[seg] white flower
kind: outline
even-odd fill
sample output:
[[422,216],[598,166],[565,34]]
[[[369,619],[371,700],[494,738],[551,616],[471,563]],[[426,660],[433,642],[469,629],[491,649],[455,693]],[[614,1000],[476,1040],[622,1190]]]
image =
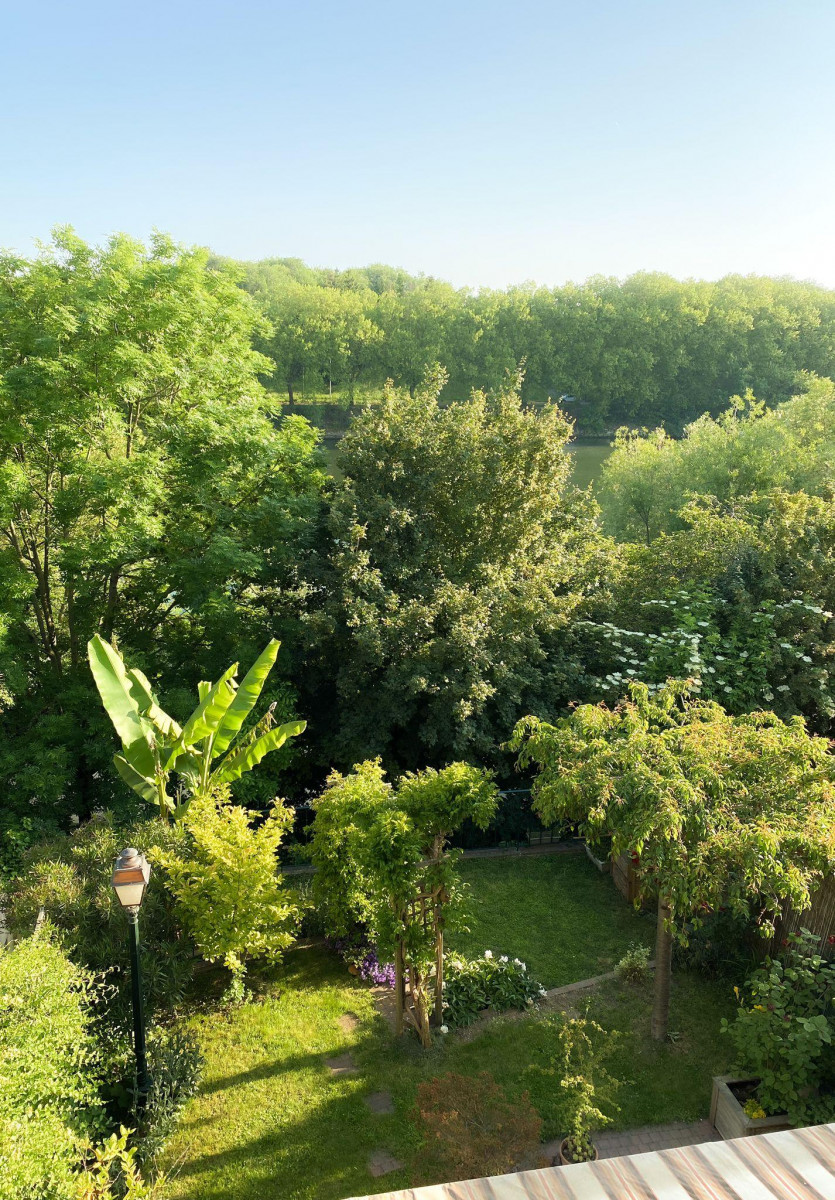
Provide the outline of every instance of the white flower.
[[516,958],[514,958],[513,963],[517,966],[523,966],[523,964],[520,959]]
[[790,686],[785,684],[783,685],[779,685],[776,690],[779,692],[785,692],[790,690]]
[[493,958],[493,956],[492,951],[488,949],[484,951],[484,958],[489,960]]
[[499,961],[503,963],[507,963],[509,960],[507,955],[502,955]]
[[440,1026],[440,1033],[445,1035],[449,1033],[449,1027],[444,1024]]
[[546,989],[542,986],[540,986],[539,991],[539,995],[543,997],[547,995]]
[[529,997],[526,1001],[526,1006],[533,1006],[534,1003],[533,998]]
[[70,821],[74,826],[78,826],[80,822],[80,817],[76,814],[71,814]]

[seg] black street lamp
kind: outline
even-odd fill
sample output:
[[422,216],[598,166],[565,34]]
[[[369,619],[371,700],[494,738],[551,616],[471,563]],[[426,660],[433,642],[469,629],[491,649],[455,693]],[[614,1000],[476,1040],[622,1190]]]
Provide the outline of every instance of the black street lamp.
[[150,1078],[147,1067],[141,973],[139,950],[139,911],[150,878],[151,868],[144,855],[134,848],[126,848],[121,853],[115,863],[112,879],[112,884],[117,897],[127,916],[129,924],[129,942],[131,961],[133,1015],[137,1087],[137,1108],[142,1109],[145,1105],[150,1088]]

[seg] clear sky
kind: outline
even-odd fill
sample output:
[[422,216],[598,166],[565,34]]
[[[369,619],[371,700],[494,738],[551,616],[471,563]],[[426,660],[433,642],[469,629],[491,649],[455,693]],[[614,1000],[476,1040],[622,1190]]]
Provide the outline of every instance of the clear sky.
[[467,284],[499,286],[528,279],[546,283],[646,269],[711,278],[731,271],[791,274],[835,286],[835,0],[573,0],[410,0],[292,0],[145,0],[131,5],[120,0],[0,0],[0,245],[26,251],[56,223],[68,223],[93,241],[120,229],[144,238],[153,226],[235,257],[298,256],[315,265],[346,266],[382,261]]

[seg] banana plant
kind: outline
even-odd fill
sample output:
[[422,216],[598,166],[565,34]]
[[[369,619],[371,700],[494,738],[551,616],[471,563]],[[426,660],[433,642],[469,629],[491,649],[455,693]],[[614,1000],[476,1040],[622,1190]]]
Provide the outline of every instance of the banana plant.
[[[218,784],[231,783],[255,767],[269,753],[306,729],[305,721],[292,721],[279,726],[274,723],[272,707],[247,733],[241,729],[255,706],[276,659],[280,643],[273,638],[238,685],[236,679],[238,664],[230,666],[216,683],[202,682],[198,685],[198,705],[182,726],[162,710],[145,675],[136,668],[128,668],[115,648],[96,634],[88,644],[89,664],[103,704],[122,743],[122,753],[114,756],[115,767],[123,780],[142,798],[158,807],[162,817],[182,818],[191,796],[212,790]],[[168,791],[172,773],[179,775],[186,785],[187,799],[175,801]]]

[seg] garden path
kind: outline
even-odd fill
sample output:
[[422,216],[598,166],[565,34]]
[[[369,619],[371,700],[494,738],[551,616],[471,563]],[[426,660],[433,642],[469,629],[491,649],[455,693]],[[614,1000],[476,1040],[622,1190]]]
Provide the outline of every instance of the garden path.
[[[595,1133],[595,1141],[600,1158],[610,1158],[647,1152],[674,1149],[723,1139],[708,1119],[699,1121],[647,1126],[624,1131]],[[557,1142],[555,1154],[560,1149]]]

